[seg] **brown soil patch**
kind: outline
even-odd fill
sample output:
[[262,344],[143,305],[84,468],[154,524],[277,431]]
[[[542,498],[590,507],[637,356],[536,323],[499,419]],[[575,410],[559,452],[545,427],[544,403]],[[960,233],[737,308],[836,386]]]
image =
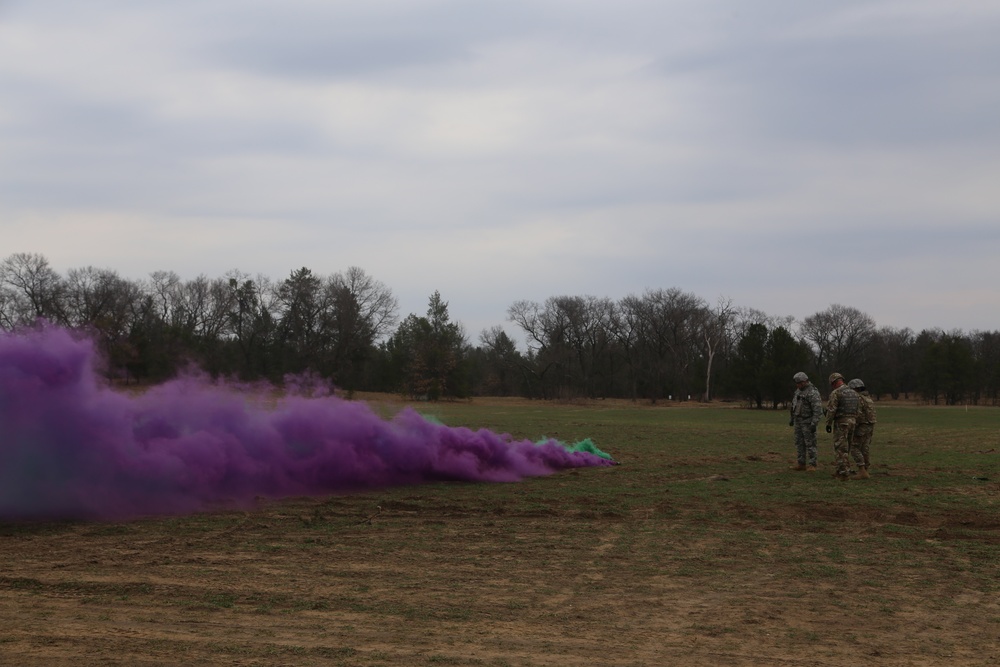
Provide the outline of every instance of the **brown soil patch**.
[[[119,524],[0,525],[0,664],[21,665],[783,665],[1000,665],[1000,604],[995,593],[962,583],[961,562],[936,561],[934,542],[948,540],[995,545],[1000,530],[995,515],[965,512],[931,515],[814,503],[764,508],[733,502],[723,518],[736,532],[758,526],[764,530],[748,542],[698,531],[697,508],[670,500],[629,514],[554,502],[536,508],[519,504],[492,506],[414,488],[384,495],[263,502],[257,510]],[[870,559],[849,560],[842,573],[824,573],[797,545],[804,531],[830,533],[832,546],[872,539]],[[902,564],[887,581],[878,564],[887,562],[878,535],[903,527],[917,552],[912,568]]]

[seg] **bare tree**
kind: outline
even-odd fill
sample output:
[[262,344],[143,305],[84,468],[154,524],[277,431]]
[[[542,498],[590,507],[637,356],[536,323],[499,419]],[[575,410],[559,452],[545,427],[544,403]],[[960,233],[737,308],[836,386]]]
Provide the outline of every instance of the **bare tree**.
[[547,320],[556,324],[552,329],[561,332],[566,352],[567,380],[588,396],[594,396],[596,389],[594,382],[606,355],[611,338],[610,331],[610,320],[614,304],[607,298],[603,299],[591,296],[577,297],[564,296],[549,299],[546,303]]
[[177,308],[180,303],[181,279],[175,272],[159,270],[151,273],[149,280],[143,283],[143,290],[149,296],[153,314],[163,323],[175,324],[174,318],[177,313]]
[[19,324],[20,318],[16,295],[13,291],[4,285],[0,284],[0,329],[9,331],[14,329]]
[[106,359],[108,378],[124,373],[128,365],[136,360],[136,349],[131,338],[135,328],[136,315],[142,311],[141,305],[144,295],[139,284],[120,277],[114,270],[88,267],[71,269],[67,272],[64,303],[67,325],[77,328],[89,330],[93,333]]
[[535,375],[543,398],[548,398],[552,390],[558,391],[559,379],[551,380],[553,375],[557,375],[564,361],[564,323],[560,321],[558,309],[548,309],[534,301],[520,300],[508,307],[508,320],[520,327],[525,333],[529,356],[535,360]]
[[763,325],[768,332],[781,327],[791,331],[795,318],[791,316],[773,316],[753,307],[735,307],[732,312],[731,325],[733,330],[734,342],[738,341],[746,334],[749,327],[755,325]]
[[560,296],[547,299],[544,305],[527,301],[517,301],[508,310],[508,319],[518,325],[526,334],[529,351],[535,355],[539,367],[538,376],[543,382],[543,390],[547,382],[557,392],[580,392],[589,396],[596,395],[596,380],[601,374],[611,376],[608,361],[609,347],[612,341],[611,325],[615,307],[611,299],[588,296]]
[[647,290],[642,298],[631,296],[621,300],[622,318],[634,321],[639,375],[646,383],[646,393],[654,402],[665,393],[682,396],[691,390],[690,370],[698,355],[700,326],[706,303],[699,297],[676,288],[667,289]]
[[848,375],[859,371],[863,361],[863,356],[875,332],[875,322],[871,317],[855,308],[834,304],[826,310],[808,317],[802,322],[801,335],[813,345],[816,358],[816,368],[823,370],[837,370]]
[[122,279],[111,269],[97,269],[91,266],[86,267],[70,269],[66,274],[64,306],[67,323],[71,326],[78,327],[96,324],[102,320],[112,311],[121,292],[117,287]]
[[228,314],[226,334],[234,339],[242,355],[242,372],[245,377],[257,377],[259,373],[267,376],[271,366],[268,362],[267,350],[272,341],[275,327],[276,299],[274,285],[267,276],[262,275],[252,278],[247,274],[234,270],[227,273],[228,302],[231,308]]
[[732,323],[734,311],[731,299],[720,297],[713,309],[703,308],[700,336],[704,347],[706,366],[706,375],[703,401],[708,402],[711,398],[711,382],[713,366],[713,362],[718,351],[727,347],[733,339]]
[[224,279],[210,279],[202,275],[183,284],[178,292],[179,311],[184,315],[179,319],[184,330],[205,341],[214,341],[219,339],[225,331],[228,313],[232,305],[232,298]]
[[915,389],[916,365],[913,356],[913,346],[916,336],[910,328],[898,329],[886,326],[878,329],[873,334],[864,371],[865,375],[864,379],[869,392],[877,397],[882,394],[888,394],[896,400],[902,394],[907,394]]
[[342,273],[334,274],[329,281],[335,288],[345,290],[356,305],[358,316],[371,338],[371,343],[381,340],[390,335],[398,320],[398,302],[392,292],[386,285],[370,276],[361,268],[352,266]]
[[541,306],[536,302],[525,300],[520,300],[511,305],[507,310],[508,320],[520,327],[526,336],[526,343],[530,351],[538,352],[545,349],[547,342],[547,336],[542,326],[540,312]]
[[397,301],[388,288],[357,267],[350,267],[346,272],[334,274],[323,283],[323,311],[321,318],[321,326],[327,347],[325,351],[329,358],[329,369],[337,384],[349,390],[361,383],[361,376],[378,340],[388,335],[397,318]]
[[64,323],[63,305],[62,300],[65,288],[62,280],[58,273],[53,270],[44,256],[32,253],[15,253],[0,262],[0,288],[6,292],[0,299],[0,304],[4,308],[3,320],[13,326],[31,324],[40,318],[59,323]]
[[633,401],[638,398],[637,377],[639,352],[638,343],[640,325],[638,309],[630,304],[630,300],[639,300],[635,297],[627,297],[621,301],[613,305],[609,330],[615,344],[615,352],[624,360],[626,367],[627,394]]

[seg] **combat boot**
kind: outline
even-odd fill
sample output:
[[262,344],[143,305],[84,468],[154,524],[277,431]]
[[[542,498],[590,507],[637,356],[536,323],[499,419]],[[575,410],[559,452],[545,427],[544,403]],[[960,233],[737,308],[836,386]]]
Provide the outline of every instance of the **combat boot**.
[[809,472],[815,472],[817,469],[816,465],[809,465],[807,466],[806,466],[805,470]]
[[793,466],[792,467],[791,465],[790,470],[797,471],[803,471],[807,469],[806,465],[802,464],[798,464]]
[[867,470],[867,466],[859,466],[857,475],[858,479],[869,479],[870,476]]

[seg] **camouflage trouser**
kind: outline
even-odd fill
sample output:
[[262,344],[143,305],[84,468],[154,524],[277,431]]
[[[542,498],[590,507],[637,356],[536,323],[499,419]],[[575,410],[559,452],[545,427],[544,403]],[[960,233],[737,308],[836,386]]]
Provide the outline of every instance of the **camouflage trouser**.
[[870,444],[873,436],[874,424],[870,423],[860,423],[856,425],[851,442],[851,454],[855,462],[859,465],[870,466]]
[[795,442],[797,454],[797,463],[801,465],[817,466],[817,438],[815,429],[810,420],[802,420],[796,419],[794,424]]
[[839,417],[834,420],[833,427],[834,446],[836,470],[838,475],[848,475],[851,469],[850,454],[851,444],[856,424],[856,417]]

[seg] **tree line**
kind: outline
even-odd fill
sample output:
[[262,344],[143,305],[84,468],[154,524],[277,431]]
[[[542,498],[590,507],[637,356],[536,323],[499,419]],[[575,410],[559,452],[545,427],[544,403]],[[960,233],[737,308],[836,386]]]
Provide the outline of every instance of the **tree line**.
[[60,276],[40,254],[16,253],[0,261],[0,328],[11,331],[48,322],[86,332],[96,341],[108,379],[123,383],[163,381],[193,363],[213,376],[276,382],[307,373],[327,380],[343,391],[381,391],[428,399],[490,395],[542,398],[625,398],[640,401],[737,399],[758,408],[780,406],[791,396],[791,375],[803,369],[825,393],[825,375],[835,370],[849,378],[861,377],[875,397],[918,397],[932,403],[997,405],[1000,392],[1000,332],[923,330],[877,326],[872,316],[837,303],[800,321],[734,305],[728,298],[712,303],[679,288],[653,289],[617,300],[588,296],[553,296],[544,302],[518,301],[509,306],[505,318],[523,333],[527,349],[521,349],[499,324],[486,330],[472,344],[460,323],[451,320],[447,303],[438,291],[429,296],[427,313],[399,319],[398,303],[390,288],[356,266],[324,277],[303,266],[279,281],[234,270],[220,277],[183,280],[171,271],[155,271],[145,280],[128,280],[110,269],[75,268]]

